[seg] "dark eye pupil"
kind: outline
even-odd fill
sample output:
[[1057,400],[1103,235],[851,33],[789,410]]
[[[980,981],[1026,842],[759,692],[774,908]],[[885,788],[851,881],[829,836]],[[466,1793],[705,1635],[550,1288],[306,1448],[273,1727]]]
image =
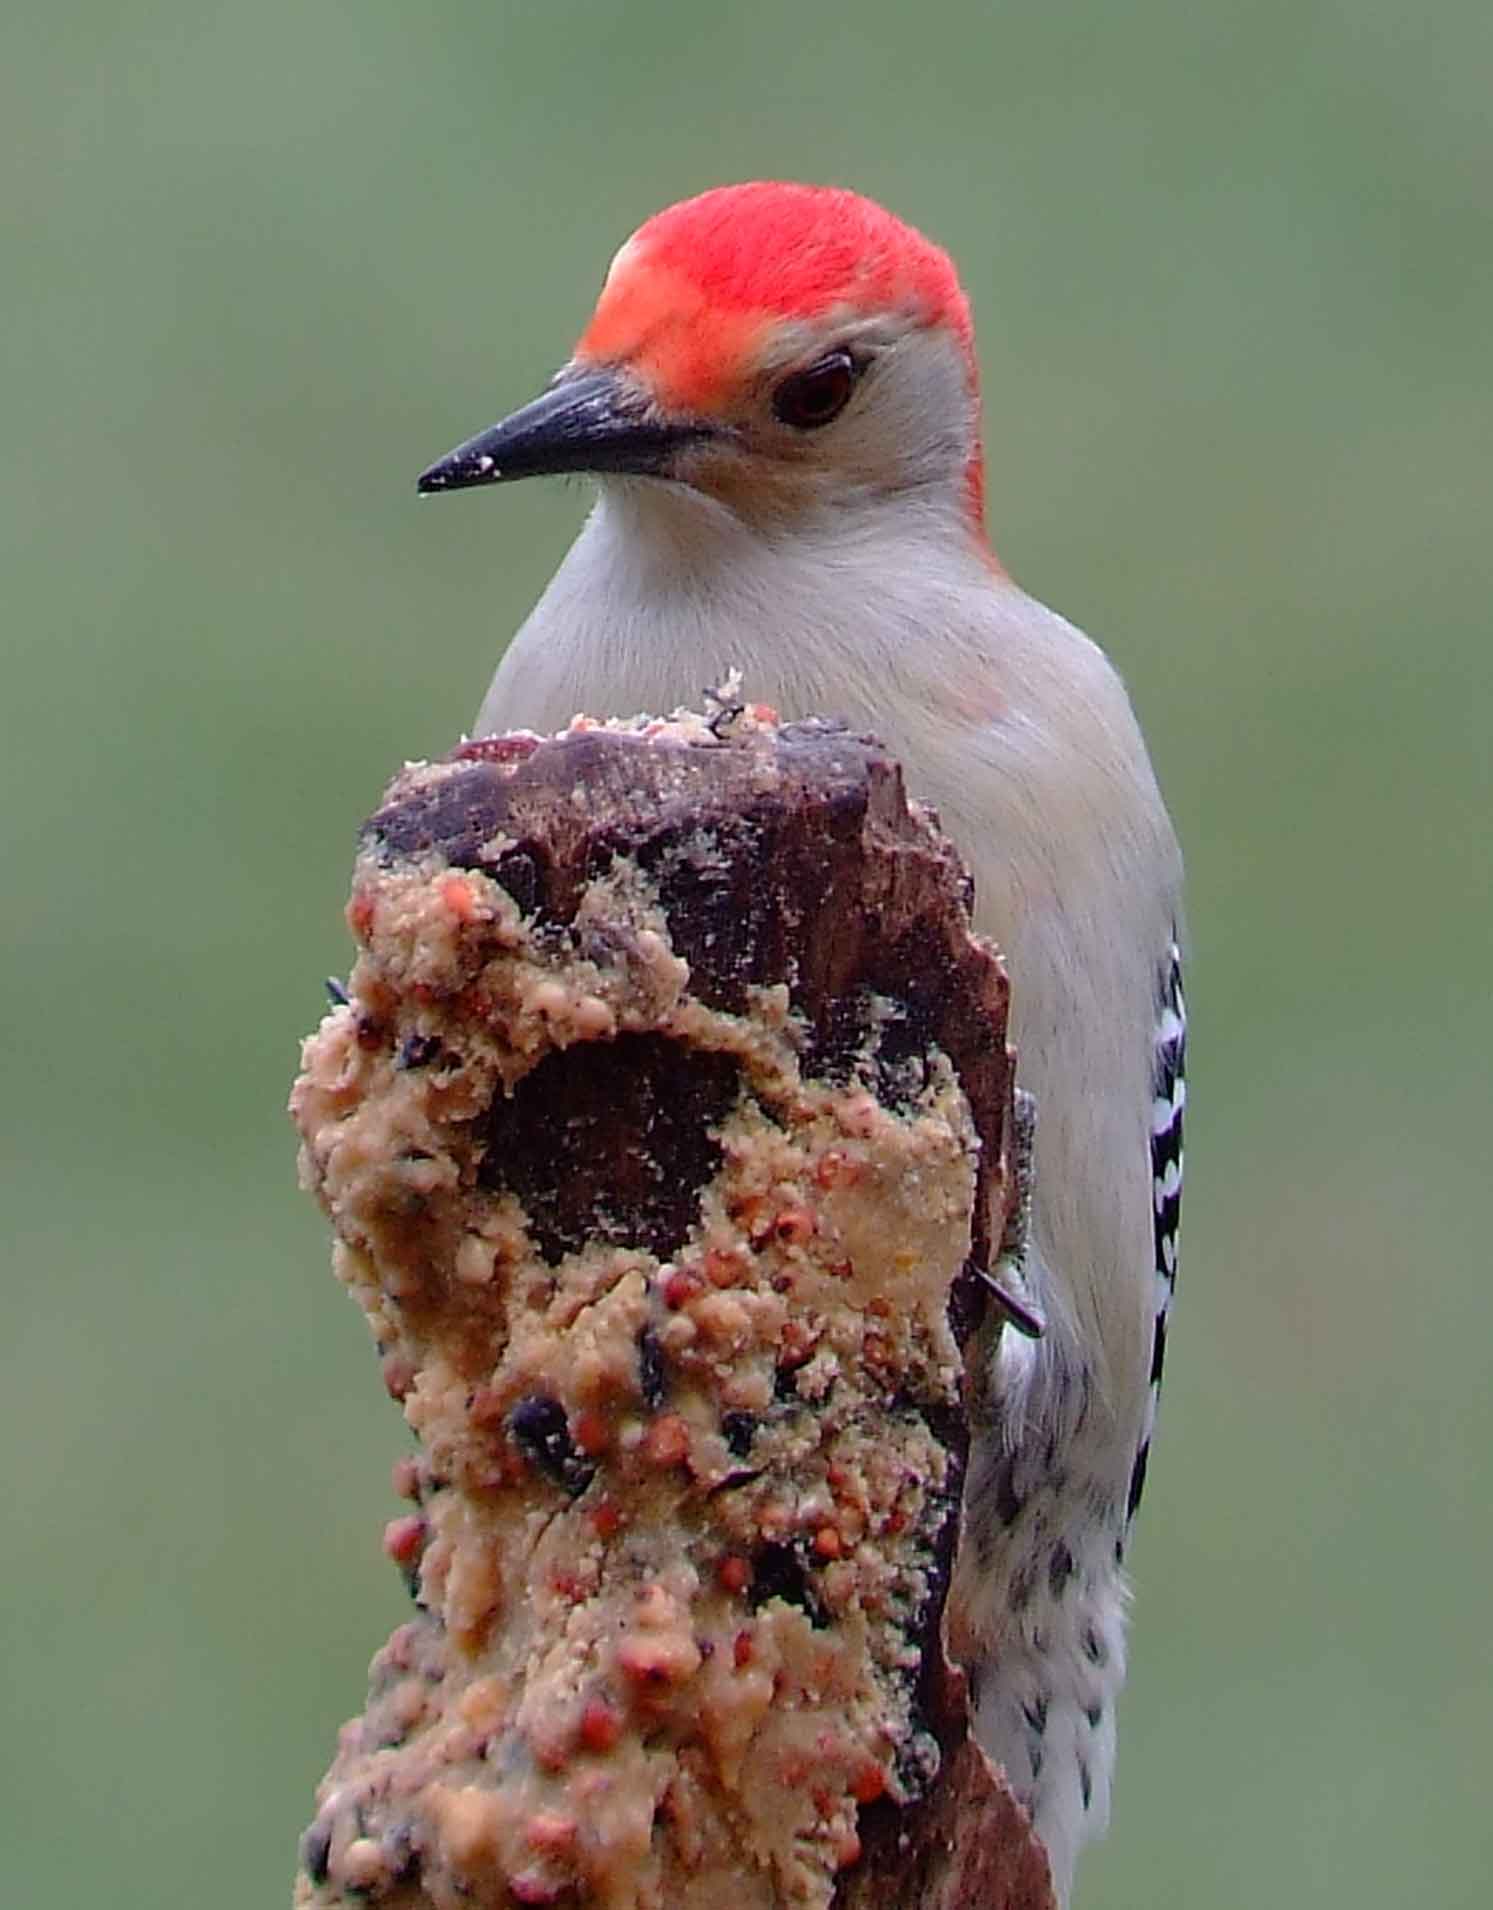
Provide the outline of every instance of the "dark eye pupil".
[[774,412],[781,422],[801,430],[813,429],[827,424],[837,417],[848,402],[855,384],[855,369],[848,352],[837,352],[815,365],[784,380],[774,395]]

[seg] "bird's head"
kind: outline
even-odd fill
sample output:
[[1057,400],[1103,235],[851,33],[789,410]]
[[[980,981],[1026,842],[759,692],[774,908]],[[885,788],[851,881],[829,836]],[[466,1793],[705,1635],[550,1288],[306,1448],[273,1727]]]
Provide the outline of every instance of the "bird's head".
[[546,473],[580,472],[648,479],[701,492],[748,519],[779,523],[860,500],[909,493],[952,504],[984,536],[978,381],[968,304],[948,254],[878,205],[847,190],[758,181],[709,191],[655,215],[624,244],[612,262],[595,311],[571,358],[540,397],[432,465],[418,480],[421,492],[437,492]]

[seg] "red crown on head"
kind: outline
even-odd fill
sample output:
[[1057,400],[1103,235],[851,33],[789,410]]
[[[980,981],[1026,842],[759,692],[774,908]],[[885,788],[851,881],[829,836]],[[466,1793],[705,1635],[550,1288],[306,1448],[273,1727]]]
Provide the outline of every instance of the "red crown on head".
[[650,258],[691,278],[718,309],[766,311],[782,317],[814,318],[841,303],[856,311],[904,309],[930,325],[946,324],[966,343],[973,334],[969,308],[952,261],[942,248],[874,202],[848,190],[780,182],[755,182],[717,188],[663,210],[641,227],[633,242]]

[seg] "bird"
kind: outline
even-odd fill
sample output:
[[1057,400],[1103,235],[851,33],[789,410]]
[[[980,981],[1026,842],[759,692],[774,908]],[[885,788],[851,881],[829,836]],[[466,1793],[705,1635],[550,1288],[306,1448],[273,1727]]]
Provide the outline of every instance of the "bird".
[[1128,1541],[1147,1468],[1176,1267],[1184,1080],[1180,850],[1128,694],[1101,648],[1011,579],[986,534],[980,385],[970,304],[949,254],[880,204],[841,187],[758,180],[710,189],[653,215],[619,248],[575,350],[541,395],[426,469],[417,488],[431,494],[562,472],[595,479],[595,504],[552,580],[500,659],[473,734],[563,727],[576,712],[669,711],[734,666],[755,696],[787,716],[829,715],[877,735],[901,761],[912,793],[935,810],[973,873],[977,925],[1004,953],[1018,1078],[1035,1105],[1029,1219],[1021,1272],[1032,1333],[999,1332],[972,1445],[948,1629],[969,1674],[976,1736],[1028,1810],[1066,1905],[1080,1849],[1109,1819],[1117,1699],[1124,1679]]

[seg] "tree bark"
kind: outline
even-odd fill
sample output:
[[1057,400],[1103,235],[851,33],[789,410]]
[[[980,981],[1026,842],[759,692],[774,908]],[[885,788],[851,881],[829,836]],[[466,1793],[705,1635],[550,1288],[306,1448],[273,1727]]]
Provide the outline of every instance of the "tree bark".
[[963,1678],[945,1653],[943,1620],[969,1439],[964,1354],[989,1356],[981,1283],[1011,1203],[1006,985],[997,957],[971,934],[965,871],[879,744],[825,724],[747,720],[720,737],[702,720],[483,740],[401,774],[365,830],[348,916],[361,946],[347,994],[309,1041],[293,1100],[305,1177],[334,1222],[336,1267],[369,1317],[389,1385],[422,1443],[396,1477],[413,1506],[385,1535],[416,1596],[416,1613],[375,1660],[366,1714],[346,1728],[303,1844],[298,1904],[690,1906],[815,1904],[839,1910],[1051,1910],[1046,1861],[1020,1809],[970,1737]]

